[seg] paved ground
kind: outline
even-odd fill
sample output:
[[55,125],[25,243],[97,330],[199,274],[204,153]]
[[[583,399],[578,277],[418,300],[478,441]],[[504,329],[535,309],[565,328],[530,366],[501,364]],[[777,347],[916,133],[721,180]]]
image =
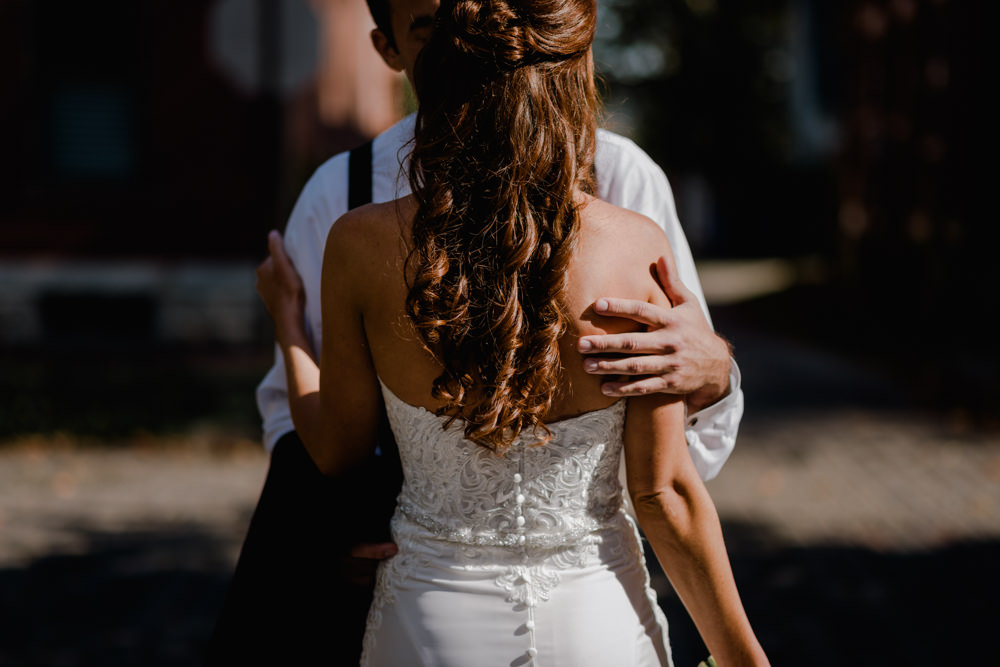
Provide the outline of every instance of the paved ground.
[[[716,324],[735,338],[748,400],[738,448],[719,478],[711,483],[745,604],[774,665],[946,665],[993,660],[981,640],[993,635],[1000,619],[1000,433],[980,428],[962,411],[931,414],[902,401],[899,385],[857,363],[727,320],[724,311]],[[50,438],[24,439],[0,447],[0,665],[34,666],[195,665],[210,630],[266,469],[266,456],[252,440],[202,427],[172,441],[149,437],[113,447]],[[670,617],[678,667],[692,666],[703,657],[703,647],[668,585],[657,572],[655,582]]]

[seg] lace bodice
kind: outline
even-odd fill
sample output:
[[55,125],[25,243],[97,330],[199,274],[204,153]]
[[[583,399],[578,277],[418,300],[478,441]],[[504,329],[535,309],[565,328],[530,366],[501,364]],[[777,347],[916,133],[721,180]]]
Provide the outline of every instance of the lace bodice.
[[[626,408],[625,399],[601,409],[549,424],[552,440],[539,447],[531,436],[519,439],[501,456],[464,438],[464,424],[458,419],[446,428],[447,418],[402,401],[383,383],[382,392],[405,474],[391,531],[400,551],[380,564],[364,642],[362,666],[395,666],[419,653],[421,665],[507,664],[540,667],[550,664],[588,664],[670,665],[664,621],[651,588],[636,528],[625,511],[619,474]],[[562,637],[573,649],[552,643],[554,637]],[[556,654],[577,656],[560,661],[550,659]]]
[[583,536],[604,528],[622,508],[622,491],[618,474],[626,403],[623,399],[609,407],[550,424],[552,439],[544,446],[533,446],[534,440],[524,436],[502,456],[465,439],[459,419],[445,430],[446,418],[403,401],[382,384],[389,420],[396,438],[405,478],[398,502],[398,514],[434,534],[437,539],[473,546],[519,546],[548,549],[577,543]]

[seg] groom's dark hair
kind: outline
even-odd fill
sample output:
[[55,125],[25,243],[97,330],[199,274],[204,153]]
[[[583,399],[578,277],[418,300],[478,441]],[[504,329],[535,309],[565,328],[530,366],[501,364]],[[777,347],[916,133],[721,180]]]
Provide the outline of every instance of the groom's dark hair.
[[391,8],[388,0],[366,0],[369,11],[378,29],[386,38],[390,47],[397,49],[391,22]]

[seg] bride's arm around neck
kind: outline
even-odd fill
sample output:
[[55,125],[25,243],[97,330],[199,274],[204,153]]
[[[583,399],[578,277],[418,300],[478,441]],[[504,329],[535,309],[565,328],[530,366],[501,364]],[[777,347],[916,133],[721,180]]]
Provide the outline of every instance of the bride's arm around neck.
[[361,462],[375,447],[382,402],[378,380],[369,351],[362,314],[365,280],[371,269],[373,231],[378,218],[373,205],[347,212],[332,227],[325,246],[321,285],[322,337],[319,354],[315,356],[311,353],[301,317],[288,308],[274,315],[278,343],[285,357],[291,415],[297,431],[317,467],[325,474],[336,475]]

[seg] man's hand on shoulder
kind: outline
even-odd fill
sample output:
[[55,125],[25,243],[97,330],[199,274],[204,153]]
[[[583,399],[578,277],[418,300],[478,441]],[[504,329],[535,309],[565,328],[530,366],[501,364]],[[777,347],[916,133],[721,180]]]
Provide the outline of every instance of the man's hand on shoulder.
[[633,376],[626,380],[611,380],[601,385],[604,393],[611,396],[630,396],[659,392],[685,396],[689,412],[695,412],[716,402],[728,394],[731,353],[730,345],[712,330],[696,297],[681,283],[671,257],[661,257],[656,267],[661,286],[673,305],[670,309],[644,302],[626,299],[603,298],[594,303],[594,309],[601,315],[631,319],[646,326],[646,331],[620,334],[582,336],[578,345],[579,351],[588,356],[583,363],[587,372],[600,375]]

